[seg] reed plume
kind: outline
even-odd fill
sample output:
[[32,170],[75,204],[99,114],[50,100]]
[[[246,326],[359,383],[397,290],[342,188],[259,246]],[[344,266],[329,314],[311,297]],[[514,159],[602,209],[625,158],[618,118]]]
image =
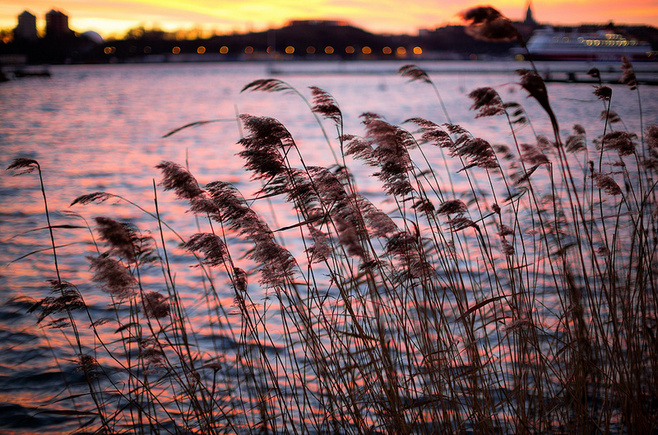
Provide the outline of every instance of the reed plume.
[[573,152],[582,151],[587,149],[586,132],[583,126],[579,124],[575,124],[572,129],[572,134],[568,136],[565,141],[565,149],[569,152]]
[[468,9],[460,13],[461,18],[467,22],[466,33],[475,38],[487,41],[512,41],[520,38],[520,34],[514,25],[495,8],[488,6],[481,6]]
[[[88,391],[80,392],[74,384],[64,401],[83,403],[60,413],[81,417],[81,429],[99,432],[162,433],[532,433],[651,432],[656,425],[656,272],[657,208],[652,172],[658,165],[658,126],[642,129],[644,141],[629,131],[609,131],[611,91],[601,85],[593,91],[606,107],[604,121],[576,123],[564,142],[542,78],[534,71],[519,71],[521,85],[550,116],[553,136],[545,136],[546,125],[535,129],[519,103],[505,102],[493,87],[480,87],[469,93],[476,118],[499,116],[509,133],[495,145],[455,123],[442,124],[415,116],[404,122],[413,132],[368,111],[361,116],[363,135],[343,132],[344,115],[332,95],[312,86],[310,111],[336,125],[343,166],[307,165],[292,133],[275,118],[241,115],[246,134],[238,143],[251,180],[260,184],[247,199],[233,184],[220,180],[201,184],[187,168],[167,160],[158,164],[163,189],[189,205],[196,228],[183,238],[164,220],[155,184],[155,213],[124,199],[143,213],[138,222],[156,227],[158,244],[131,225],[103,216],[94,221],[107,252],[89,257],[93,283],[82,292],[65,280],[51,281],[53,293],[31,305],[38,321],[74,344],[65,362],[87,378]],[[480,7],[465,14],[481,37],[504,40],[509,22],[491,7]],[[347,169],[346,154],[371,166],[383,188],[371,188],[372,197],[357,188],[360,175]],[[243,90],[299,93],[281,79],[251,81]],[[401,77],[434,85],[429,74],[415,65],[400,68]],[[99,295],[113,300],[110,313],[86,306],[81,295]],[[123,199],[103,191],[76,197],[72,205]],[[19,159],[9,167],[19,173],[41,170],[34,159]],[[69,340],[77,325],[83,325],[86,342]],[[603,124],[600,138],[588,141],[586,131],[595,131]],[[260,213],[262,202],[269,201],[274,217]],[[177,275],[189,256],[195,267]],[[447,175],[457,181],[447,189],[441,178]],[[610,156],[614,172],[602,170]],[[588,152],[593,142],[600,152]]]
[[313,100],[312,111],[319,114],[325,118],[333,121],[337,126],[341,126],[343,123],[343,116],[338,104],[334,98],[327,92],[315,86],[311,86]]
[[590,175],[598,188],[604,190],[607,194],[612,195],[621,195],[622,191],[618,184],[617,184],[613,178],[608,175],[599,173],[594,173]]
[[142,302],[147,317],[153,319],[161,319],[170,316],[170,305],[165,296],[160,293],[153,291],[146,292],[143,297]]
[[110,218],[102,217],[93,218],[97,225],[97,230],[101,240],[106,242],[110,248],[110,252],[115,254],[131,262],[135,260],[139,249],[137,243],[139,238],[133,228],[128,223],[122,223]]
[[[47,318],[54,315],[66,314],[71,311],[87,308],[78,289],[72,284],[66,281],[60,281],[50,280],[51,291],[58,296],[49,296],[35,302],[29,307],[28,312],[32,312],[39,311],[37,318],[37,323],[40,324]],[[50,326],[59,328],[71,326],[69,317],[58,317],[49,323]]]
[[622,63],[621,68],[623,72],[620,82],[628,86],[630,90],[637,90],[637,81],[635,73],[632,64],[626,56],[622,56]]
[[604,135],[601,142],[603,149],[616,151],[621,156],[627,156],[635,154],[636,146],[633,141],[630,133],[623,131],[614,131]]
[[497,91],[489,87],[484,87],[482,88],[478,88],[470,92],[468,96],[474,100],[474,104],[469,109],[477,111],[476,118],[483,117],[487,117],[505,114],[505,108],[502,100]]
[[181,243],[181,247],[192,252],[199,252],[203,254],[203,263],[204,263],[210,266],[220,266],[226,261],[227,249],[222,239],[217,235],[210,233],[196,233],[189,238],[186,242]]
[[594,95],[596,96],[600,99],[605,101],[609,101],[611,99],[612,95],[612,89],[608,86],[596,86],[594,91]]
[[135,279],[127,268],[117,260],[106,254],[96,256],[91,256],[87,257],[90,263],[91,270],[94,272],[93,281],[99,283],[102,290],[120,299],[128,298],[136,293],[137,283]]

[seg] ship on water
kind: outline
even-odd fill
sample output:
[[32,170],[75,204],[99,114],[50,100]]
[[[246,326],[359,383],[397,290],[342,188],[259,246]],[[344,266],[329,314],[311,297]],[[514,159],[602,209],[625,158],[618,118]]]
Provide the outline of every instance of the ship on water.
[[516,49],[513,53],[517,59],[522,60],[528,58],[535,60],[558,60],[613,61],[619,60],[624,56],[633,61],[645,61],[658,60],[658,53],[652,50],[652,46],[648,42],[624,37],[623,35],[611,31],[603,30],[592,33],[557,31],[549,27],[536,30],[527,43],[527,51],[522,49]]

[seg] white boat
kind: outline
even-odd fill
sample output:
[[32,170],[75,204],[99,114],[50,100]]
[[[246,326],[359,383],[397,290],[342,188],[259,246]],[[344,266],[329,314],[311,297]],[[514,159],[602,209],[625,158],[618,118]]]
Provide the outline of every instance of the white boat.
[[[526,44],[530,59],[535,60],[619,60],[623,55],[632,60],[639,61],[654,60],[658,59],[657,54],[648,42],[627,38],[620,34],[603,30],[592,33],[554,31],[553,27],[536,30]],[[528,57],[528,53],[523,49],[513,51],[517,58],[522,59]]]

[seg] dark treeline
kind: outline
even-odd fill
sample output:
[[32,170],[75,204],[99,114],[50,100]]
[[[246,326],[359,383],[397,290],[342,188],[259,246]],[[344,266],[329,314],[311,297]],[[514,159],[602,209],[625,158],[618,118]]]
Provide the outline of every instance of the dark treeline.
[[[494,43],[475,39],[467,34],[464,26],[450,26],[421,31],[416,35],[395,35],[375,34],[356,27],[330,21],[299,21],[280,28],[241,34],[217,35],[207,38],[178,38],[173,34],[157,30],[138,28],[130,30],[123,39],[111,39],[101,43],[95,42],[84,34],[73,34],[60,38],[42,38],[34,41],[14,40],[0,43],[0,55],[24,55],[28,64],[136,62],[218,61],[290,58],[317,60],[382,59],[410,58],[443,59],[495,58],[509,57],[509,50],[519,42]],[[658,45],[658,29],[648,26],[613,26],[614,30],[627,36],[649,41],[655,49]],[[516,23],[522,35],[527,39],[536,27]],[[573,30],[590,31],[611,27],[607,25],[585,25]]]

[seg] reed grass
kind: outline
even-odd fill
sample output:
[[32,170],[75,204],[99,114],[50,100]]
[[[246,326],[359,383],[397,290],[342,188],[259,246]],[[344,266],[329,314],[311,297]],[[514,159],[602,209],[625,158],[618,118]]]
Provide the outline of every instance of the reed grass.
[[[154,221],[147,237],[131,225],[106,217],[95,218],[98,254],[89,257],[95,285],[106,293],[115,317],[94,319],[79,289],[58,277],[52,284],[56,294],[34,302],[37,320],[58,327],[50,331],[69,337],[86,380],[84,390],[71,388],[71,414],[80,419],[80,432],[121,433],[650,433],[658,427],[657,259],[658,231],[655,172],[658,165],[658,126],[650,126],[638,136],[617,127],[610,117],[611,87],[599,86],[593,92],[603,103],[602,135],[592,140],[580,123],[564,139],[546,87],[536,70],[519,71],[520,86],[542,106],[552,126],[552,137],[537,136],[534,145],[518,141],[518,129],[533,126],[519,103],[503,101],[494,88],[478,88],[470,94],[477,117],[497,117],[509,127],[509,144],[495,147],[456,124],[413,118],[399,127],[372,113],[363,114],[364,135],[345,134],[340,106],[327,92],[313,87],[311,99],[281,80],[264,79],[246,85],[244,91],[291,92],[306,100],[335,155],[327,167],[305,165],[303,151],[286,127],[273,118],[240,115],[242,158],[260,189],[254,198],[244,198],[233,185],[219,180],[201,184],[185,166],[165,161],[158,165],[162,177],[151,209],[102,191],[74,199],[76,207],[114,198],[138,208]],[[198,233],[180,235],[162,218],[158,198],[164,193],[185,202],[198,221]],[[485,8],[464,16],[476,24],[472,31],[490,39],[510,38],[509,21]],[[362,195],[349,165],[371,166],[391,209],[384,213],[381,201]],[[198,270],[199,289],[181,288],[175,277],[181,261],[171,262],[173,236]],[[296,223],[273,230],[257,205],[276,200],[276,213]],[[410,64],[399,71],[403,77],[423,82],[439,93],[428,73]],[[159,269],[160,291],[149,291],[143,276]],[[640,95],[629,61],[624,61],[624,81]],[[199,295],[205,315],[189,304],[189,291]],[[35,161],[17,160],[11,169],[40,168]],[[80,328],[91,331],[90,342],[81,342]],[[335,127],[334,140],[323,128]],[[205,316],[204,325],[189,321]],[[469,189],[456,190],[457,181]],[[298,240],[288,247],[282,240]]]

